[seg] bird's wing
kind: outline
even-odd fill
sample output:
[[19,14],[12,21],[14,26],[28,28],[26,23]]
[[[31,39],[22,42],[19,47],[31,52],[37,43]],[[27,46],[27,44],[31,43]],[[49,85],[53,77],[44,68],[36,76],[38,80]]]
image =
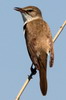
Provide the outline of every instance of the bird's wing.
[[52,37],[50,29],[47,23],[45,21],[46,25],[46,32],[47,30],[46,36],[48,40],[48,43],[50,47],[49,53],[50,51],[50,67],[52,67],[54,62],[54,49]]

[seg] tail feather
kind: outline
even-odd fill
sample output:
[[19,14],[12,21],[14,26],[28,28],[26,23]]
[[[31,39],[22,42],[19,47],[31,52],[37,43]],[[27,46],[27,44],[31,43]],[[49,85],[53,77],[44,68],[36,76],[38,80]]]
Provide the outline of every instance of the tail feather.
[[46,95],[47,91],[47,80],[46,76],[47,72],[46,74],[47,70],[47,54],[45,52],[40,58],[39,63],[40,67],[39,71],[40,81],[40,88],[43,95]]
[[50,54],[50,67],[52,67],[54,62],[54,49],[52,47]]
[[54,62],[54,55],[52,53],[50,56],[50,67],[52,67]]

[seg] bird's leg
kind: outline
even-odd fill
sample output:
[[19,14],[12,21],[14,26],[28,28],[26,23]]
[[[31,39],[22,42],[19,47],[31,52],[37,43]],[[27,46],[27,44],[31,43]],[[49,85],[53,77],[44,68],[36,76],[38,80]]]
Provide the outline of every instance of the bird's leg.
[[36,67],[33,67],[33,62],[30,69],[32,74],[35,75],[37,71],[36,72]]
[[31,71],[31,73],[28,77],[29,80],[33,78],[31,77],[37,73],[36,68],[37,67],[33,68],[33,62],[30,69]]

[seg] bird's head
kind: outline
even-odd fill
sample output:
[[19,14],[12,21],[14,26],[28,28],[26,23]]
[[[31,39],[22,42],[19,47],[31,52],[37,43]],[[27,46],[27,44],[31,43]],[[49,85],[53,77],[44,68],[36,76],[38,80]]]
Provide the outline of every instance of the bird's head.
[[15,10],[20,12],[23,18],[24,22],[36,17],[42,18],[42,15],[40,9],[34,6],[29,6],[27,7],[22,8],[16,7],[15,6]]

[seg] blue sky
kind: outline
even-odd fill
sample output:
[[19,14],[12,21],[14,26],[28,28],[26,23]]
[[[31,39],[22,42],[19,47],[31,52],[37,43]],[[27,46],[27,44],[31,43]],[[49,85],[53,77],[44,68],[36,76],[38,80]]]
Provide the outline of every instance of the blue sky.
[[[23,28],[23,21],[21,17],[20,13],[17,12],[12,9],[17,6],[19,7],[23,7],[27,6],[32,5],[39,7],[41,9],[44,20],[46,20],[49,25],[50,26],[53,37],[54,37],[59,28],[63,23],[66,19],[66,0],[28,0],[0,0],[0,100],[15,100],[15,98],[17,94],[27,78],[27,77],[30,73],[30,69],[31,61],[28,55],[25,43],[25,41],[22,26]],[[66,96],[66,58],[65,51],[66,53],[66,26],[57,40],[54,45],[55,55],[55,59],[54,66],[53,68],[49,68],[49,64],[47,70],[48,87],[48,91],[46,96],[45,97],[41,95],[39,84],[39,73],[36,74],[30,82],[29,84],[23,93],[22,97],[21,95],[21,100],[65,100]]]

